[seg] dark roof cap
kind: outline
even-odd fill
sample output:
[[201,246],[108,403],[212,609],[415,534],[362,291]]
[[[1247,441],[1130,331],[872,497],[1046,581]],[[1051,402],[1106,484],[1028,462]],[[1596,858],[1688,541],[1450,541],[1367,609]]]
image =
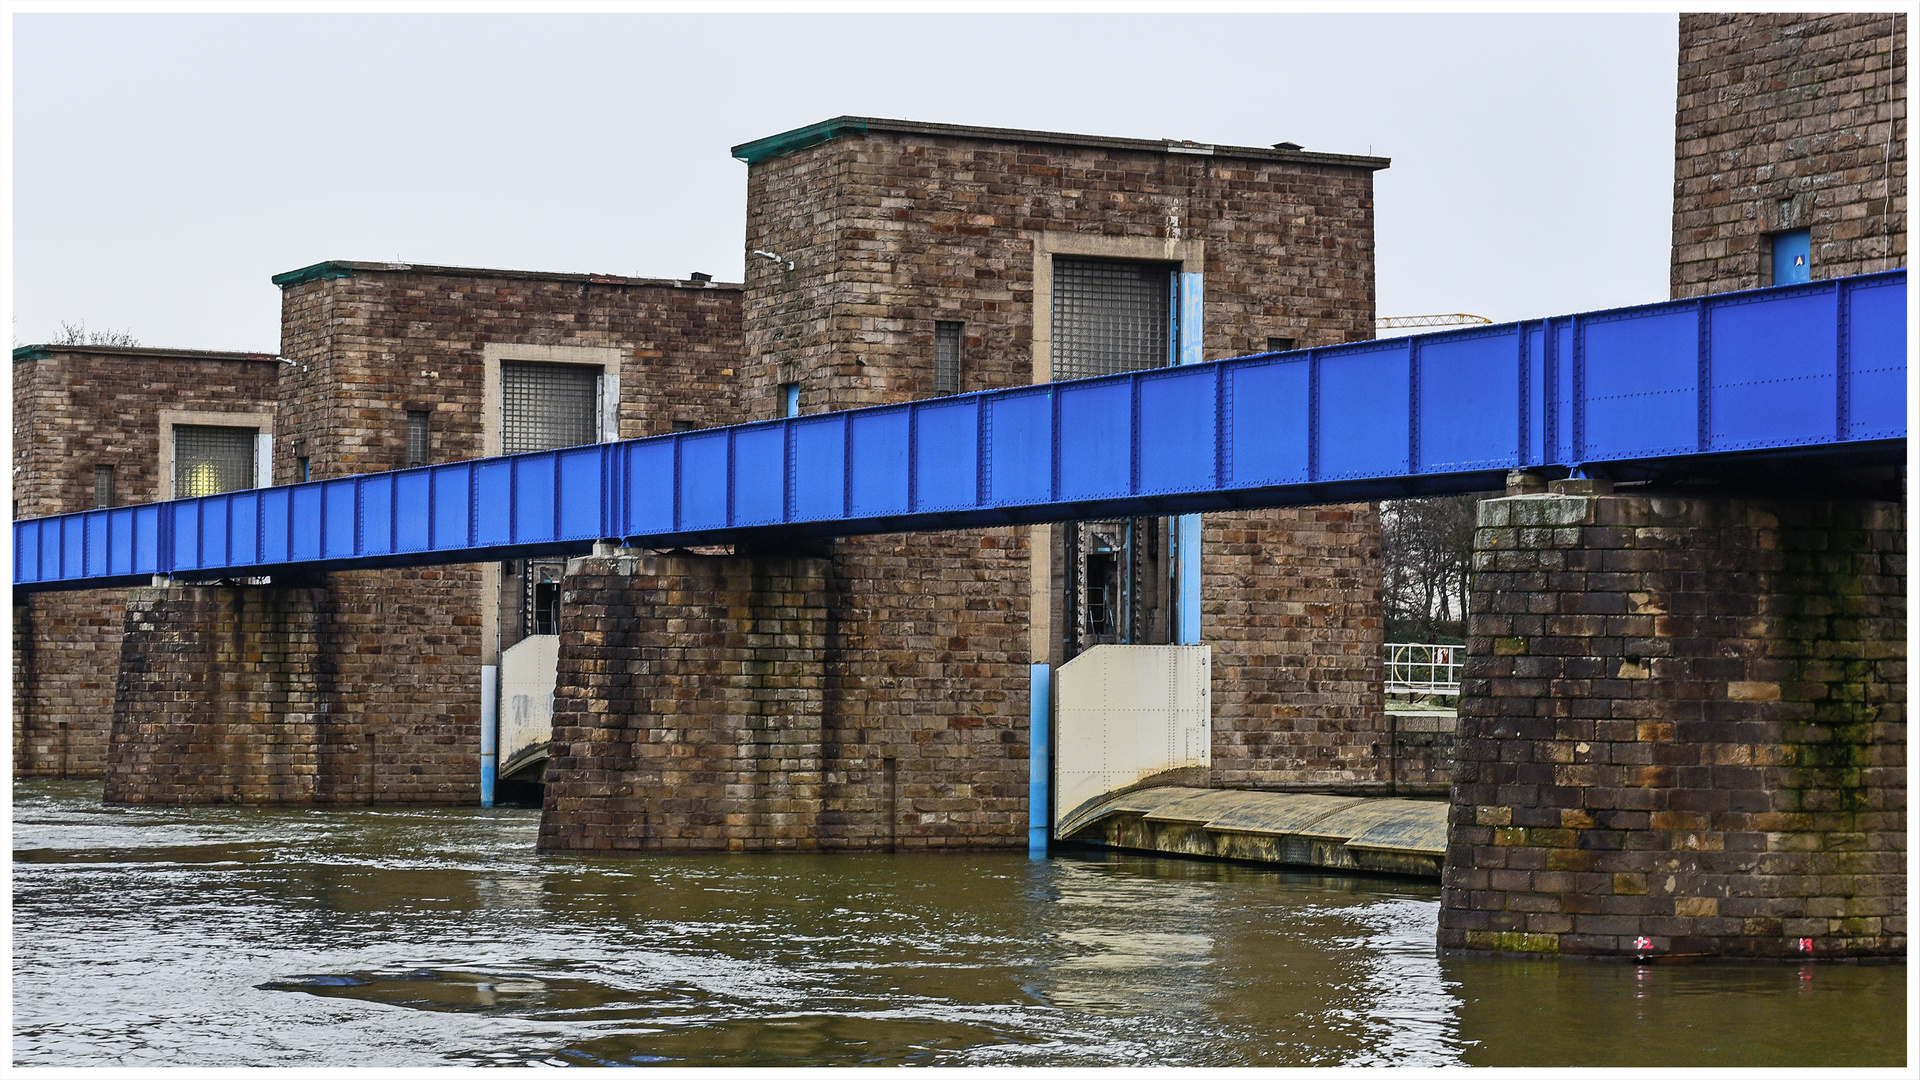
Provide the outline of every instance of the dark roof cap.
[[1375,170],[1388,168],[1391,160],[1384,157],[1320,153],[1260,147],[1216,145],[1174,140],[1146,140],[1015,129],[940,124],[867,117],[843,116],[732,147],[731,156],[752,164],[787,154],[847,135],[886,133],[959,138],[1001,142],[1021,142],[1177,154],[1227,157],[1339,166]]
[[495,278],[521,280],[558,281],[648,287],[696,289],[742,289],[743,285],[707,281],[646,278],[611,274],[571,273],[456,267],[407,263],[330,260],[273,276],[273,284],[285,288],[316,280],[350,277],[370,273],[408,273],[438,276]]
[[134,358],[185,360],[235,360],[274,363],[279,361],[279,355],[272,353],[213,351],[203,350],[69,344],[37,344],[17,347],[12,351],[14,361],[47,359],[57,353],[111,356]]

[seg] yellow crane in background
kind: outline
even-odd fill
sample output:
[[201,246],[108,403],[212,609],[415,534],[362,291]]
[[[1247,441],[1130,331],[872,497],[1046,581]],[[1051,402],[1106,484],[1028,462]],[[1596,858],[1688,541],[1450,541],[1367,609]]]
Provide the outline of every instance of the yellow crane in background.
[[1462,313],[1422,315],[1375,318],[1376,331],[1395,329],[1426,328],[1438,328],[1481,325],[1490,325],[1493,320],[1481,316]]

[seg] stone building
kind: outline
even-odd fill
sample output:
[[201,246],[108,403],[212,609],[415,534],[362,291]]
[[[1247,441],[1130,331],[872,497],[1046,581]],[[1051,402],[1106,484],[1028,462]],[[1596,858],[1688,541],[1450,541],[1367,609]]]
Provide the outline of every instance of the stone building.
[[[278,362],[272,355],[79,345],[40,345],[13,350],[13,501],[15,518],[51,515],[265,483],[271,471]],[[98,777],[104,765],[126,605],[124,588],[15,596],[13,752],[16,775]]]
[[[1385,159],[843,117],[734,148],[749,170],[741,408],[743,419],[798,415],[1168,365],[1179,290],[1203,289],[1203,359],[1368,339],[1374,314],[1372,174]],[[715,764],[736,780],[738,815],[765,825],[747,846],[816,842],[823,846],[1021,844],[1026,822],[1028,663],[1062,663],[1093,642],[1167,643],[1166,523],[1148,520],[841,539],[770,570],[748,564],[710,571],[731,581],[776,577],[819,601],[804,618],[824,627],[811,645],[768,662],[814,672],[804,686],[739,685],[738,695],[805,694],[807,735],[797,741],[718,731],[711,741],[756,747]],[[1384,788],[1378,529],[1374,507],[1365,505],[1205,516],[1202,640],[1215,648],[1214,780],[1239,786]],[[677,829],[715,843],[727,831],[724,800],[709,800],[664,824],[641,814],[686,780],[678,761],[610,736],[632,718],[561,701],[557,720],[587,751],[555,762],[543,847],[649,847]],[[595,568],[596,607],[618,608],[618,590],[640,588],[658,605],[663,567]],[[805,826],[781,828],[773,803],[807,816]],[[650,700],[634,706],[660,716],[680,705]],[[770,801],[759,788],[777,775],[783,795]]]
[[[210,602],[195,588],[136,590],[137,632],[162,636],[178,625],[219,624],[205,635],[206,653],[152,650],[123,685],[119,729],[155,711],[170,720],[115,735],[126,746],[109,776],[108,797],[121,801],[221,801],[472,802],[479,796],[482,687],[496,669],[551,686],[558,585],[565,559],[333,573],[244,592],[284,594],[255,608]],[[739,289],[697,276],[682,281],[334,261],[282,274],[283,334],[275,481],[287,483],[652,434],[731,420],[740,323]],[[217,653],[214,643],[236,637],[274,644],[229,691],[180,706],[166,690],[202,667],[246,663]],[[244,759],[210,763],[188,746],[243,745],[264,727],[303,749],[274,770],[252,769]],[[285,700],[267,707],[245,696],[253,683],[280,685]]]
[[[1029,662],[1061,663],[1092,643],[1169,641],[1169,524],[1147,520],[842,540],[801,549],[664,554],[673,571],[585,562],[570,585],[560,559],[346,573],[260,585],[137,590],[133,632],[159,636],[198,626],[207,650],[129,664],[121,689],[121,800],[472,801],[478,790],[482,685],[494,667],[559,677],[546,847],[653,847],[666,830],[695,846],[758,837],[770,846],[1018,845],[1025,833]],[[1166,365],[1184,340],[1200,360],[1368,338],[1374,316],[1372,175],[1383,158],[842,118],[735,148],[750,170],[745,285],[328,261],[283,275],[283,334],[271,474],[282,483]],[[1204,517],[1201,639],[1215,647],[1215,783],[1370,791],[1391,781],[1382,715],[1377,517],[1362,505]],[[165,686],[206,666],[240,675],[252,663],[286,686],[272,701],[167,703]],[[739,641],[684,638],[687,627],[771,604],[785,652],[754,659]],[[598,683],[617,633],[630,653],[674,658],[650,686],[705,686],[641,707],[634,681]],[[678,746],[731,746],[710,765],[678,760],[667,772],[633,758],[634,731],[668,732]],[[273,768],[209,759],[193,747],[246,745],[272,743]],[[655,612],[680,603],[685,617],[579,629],[610,611]],[[213,642],[267,637],[276,645],[223,655]],[[749,672],[751,685],[702,685],[720,668]],[[612,592],[663,589],[640,609]],[[678,793],[671,824],[658,813]]]
[[1906,265],[1905,15],[1896,13],[1813,14],[1681,14],[1671,284],[1674,299],[1805,280],[1840,277]]

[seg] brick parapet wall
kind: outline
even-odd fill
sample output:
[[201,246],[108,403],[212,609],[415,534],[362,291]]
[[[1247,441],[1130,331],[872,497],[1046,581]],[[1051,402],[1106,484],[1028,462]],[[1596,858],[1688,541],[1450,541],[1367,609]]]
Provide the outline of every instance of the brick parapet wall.
[[564,617],[555,700],[553,756],[549,763],[538,849],[548,852],[623,852],[693,850],[810,850],[820,847],[828,568],[824,560],[698,556],[650,557],[619,555],[571,559],[563,589]]
[[1812,274],[1819,280],[1906,265],[1905,28],[1904,13],[1682,13],[1680,33],[1671,282],[1674,299],[1771,284],[1769,233],[1809,228]]
[[[442,703],[438,713],[425,713],[391,677],[377,653],[365,653],[364,620],[383,617],[378,602],[336,581],[331,587],[182,585],[130,590],[105,774],[105,797],[108,804],[291,804],[464,803],[473,801],[477,784],[477,724],[455,704]],[[381,667],[381,681],[366,679],[369,664]]]
[[1481,503],[1440,930],[1442,948],[1597,955],[1682,954],[1797,957],[1856,956],[1905,953],[1905,536],[1902,506],[1853,502],[1775,502],[1617,495],[1515,497]]

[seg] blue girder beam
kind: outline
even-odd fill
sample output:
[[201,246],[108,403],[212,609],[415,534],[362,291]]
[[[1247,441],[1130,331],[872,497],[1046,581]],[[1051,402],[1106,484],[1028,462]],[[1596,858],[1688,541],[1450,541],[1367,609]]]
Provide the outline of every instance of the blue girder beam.
[[1837,468],[1903,460],[1906,431],[1906,276],[1904,270],[1741,293],[967,395],[13,522],[15,590],[70,589],[145,582],[155,574],[197,579],[499,559],[585,551],[602,538],[653,548],[1352,501],[1499,488],[1507,470],[1603,471],[1621,478],[1727,460],[1792,455]]

